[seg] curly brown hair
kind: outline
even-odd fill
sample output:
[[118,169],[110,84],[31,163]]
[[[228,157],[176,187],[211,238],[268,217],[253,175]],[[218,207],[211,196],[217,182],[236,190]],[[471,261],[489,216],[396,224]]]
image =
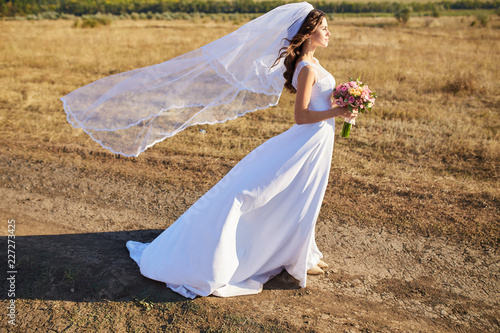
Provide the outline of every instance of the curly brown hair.
[[286,81],[284,85],[291,93],[296,93],[296,89],[292,86],[292,81],[297,61],[301,54],[304,42],[315,32],[317,28],[321,23],[326,14],[322,11],[314,8],[306,17],[297,34],[290,40],[285,38],[285,40],[289,42],[289,45],[282,47],[279,51],[279,55],[273,66],[277,64],[281,58],[284,58],[285,71],[283,75]]

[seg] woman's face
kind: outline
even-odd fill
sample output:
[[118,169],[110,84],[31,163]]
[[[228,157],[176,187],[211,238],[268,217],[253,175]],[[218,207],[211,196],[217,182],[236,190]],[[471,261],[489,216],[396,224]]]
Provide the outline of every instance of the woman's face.
[[328,25],[325,17],[324,19],[323,17],[322,21],[317,28],[314,33],[311,34],[311,44],[313,43],[317,46],[328,47],[329,37],[331,34],[328,29]]

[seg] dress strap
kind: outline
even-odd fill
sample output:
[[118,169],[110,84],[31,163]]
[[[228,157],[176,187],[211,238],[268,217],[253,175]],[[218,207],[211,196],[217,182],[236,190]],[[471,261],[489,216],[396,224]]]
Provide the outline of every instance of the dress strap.
[[298,81],[298,76],[302,68],[309,65],[310,66],[314,69],[315,77],[315,81],[319,80],[318,79],[318,75],[316,65],[308,61],[302,60],[296,66],[296,70],[295,68],[294,75],[292,80],[292,84],[296,89]]

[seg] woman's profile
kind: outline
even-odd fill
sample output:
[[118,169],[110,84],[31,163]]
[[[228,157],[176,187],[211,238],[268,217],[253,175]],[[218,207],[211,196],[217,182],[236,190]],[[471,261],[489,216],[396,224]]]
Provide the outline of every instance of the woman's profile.
[[[240,32],[245,32],[241,47],[249,43],[260,44],[253,36],[254,31],[266,29],[264,23],[279,19],[287,25],[274,38],[280,41],[271,45],[265,56],[254,54],[255,59],[249,61],[256,64],[245,80],[238,79],[239,71],[224,77],[225,82],[238,81],[238,88],[221,108],[228,107],[246,89],[246,93],[238,105],[243,105],[257,94],[272,97],[272,89],[286,88],[296,94],[294,110],[295,125],[283,133],[267,141],[246,156],[222,179],[151,243],[127,242],[130,255],[138,264],[143,275],[151,279],[163,282],[174,291],[188,298],[212,295],[224,297],[258,293],[267,281],[284,270],[299,281],[301,288],[306,286],[307,274],[321,274],[325,264],[315,241],[315,226],[328,181],[334,142],[335,117],[355,118],[356,114],[333,104],[331,98],[335,83],[333,76],[324,69],[313,55],[317,47],[328,47],[330,34],[324,13],[305,3],[281,6],[266,14],[257,25],[247,24]],[[210,59],[210,65],[217,74],[225,70],[217,68]],[[267,101],[263,105],[251,108],[257,109],[275,103]],[[268,72],[257,69],[264,62]],[[132,126],[117,126],[118,131]],[[211,54],[208,49],[202,49],[204,55]],[[200,113],[198,108],[189,118]],[[264,31],[266,36],[273,33]]]

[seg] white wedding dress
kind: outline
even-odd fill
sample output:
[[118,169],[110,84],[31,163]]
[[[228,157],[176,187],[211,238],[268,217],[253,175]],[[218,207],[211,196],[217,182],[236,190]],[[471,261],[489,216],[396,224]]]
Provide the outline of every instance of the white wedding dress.
[[[284,269],[300,282],[301,288],[306,286],[307,270],[315,266],[323,256],[315,244],[315,225],[327,185],[333,150],[335,122],[333,118],[319,123],[292,126],[289,130],[265,142],[240,161],[229,173],[185,212],[182,216],[151,243],[127,242],[130,255],[138,264],[143,275],[151,279],[164,282],[174,291],[189,298],[212,295],[224,297],[259,293],[266,282]],[[316,77],[309,106],[309,110],[322,111],[332,108],[331,96],[335,83],[334,77],[317,63],[303,62],[297,65],[293,82],[296,87],[298,73],[307,64],[315,69]]]

